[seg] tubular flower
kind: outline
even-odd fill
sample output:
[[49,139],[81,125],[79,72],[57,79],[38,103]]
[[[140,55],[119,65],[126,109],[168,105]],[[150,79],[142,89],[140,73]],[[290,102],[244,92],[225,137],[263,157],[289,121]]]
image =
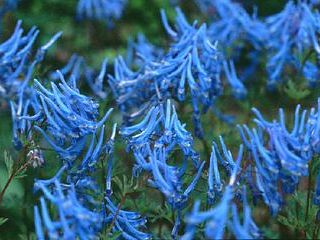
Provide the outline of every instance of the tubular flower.
[[224,71],[227,79],[229,83],[233,90],[233,94],[236,98],[241,99],[242,99],[247,95],[247,91],[245,87],[238,77],[237,76],[235,67],[233,61],[231,61],[230,60],[229,65],[227,61],[224,61],[223,64]]
[[122,14],[127,3],[127,0],[80,0],[78,1],[77,12],[77,18],[80,20],[86,19],[97,20],[105,22],[108,26],[112,26],[114,20],[117,20],[121,18]]
[[106,99],[107,95],[107,91],[104,85],[104,81],[106,78],[107,73],[107,69],[108,59],[104,59],[104,60],[101,65],[101,69],[99,73],[95,73],[95,71],[87,65],[84,70],[85,79],[88,85],[91,89],[94,95],[95,95],[102,99]]
[[84,95],[80,94],[79,90],[75,85],[71,86],[65,82],[64,78],[60,72],[61,81],[58,85],[51,81],[51,91],[45,88],[42,84],[35,80],[35,84],[37,91],[37,95],[36,100],[39,104],[34,105],[34,112],[37,113],[33,116],[23,116],[22,119],[26,119],[37,123],[34,127],[37,131],[41,133],[45,139],[54,150],[59,154],[62,159],[70,164],[73,160],[77,158],[85,146],[87,137],[95,133],[104,123],[110,114],[112,110],[111,108],[100,121],[97,121],[98,115],[98,109],[99,105],[92,99]]
[[39,31],[34,27],[25,35],[23,35],[23,30],[21,27],[22,22],[20,20],[16,26],[15,30],[11,37],[0,45],[0,71],[1,75],[0,80],[0,101],[6,100],[6,101],[10,102],[13,127],[13,142],[16,149],[20,150],[23,145],[23,140],[31,141],[31,125],[29,119],[23,118],[23,116],[33,112],[31,110],[39,111],[38,104],[35,96],[35,92],[33,88],[28,85],[33,75],[33,72],[36,66],[43,60],[47,50],[61,35],[61,33],[56,34],[50,41],[38,49],[36,55],[33,54],[34,42],[36,41]]
[[106,59],[102,62],[100,72],[93,68],[89,66],[86,63],[83,57],[73,54],[70,58],[65,66],[61,68],[57,71],[51,72],[49,75],[49,79],[55,82],[60,80],[61,75],[60,72],[64,76],[68,84],[73,85],[77,85],[80,81],[84,79],[88,85],[94,95],[104,100],[107,96],[107,90],[105,85],[104,87],[104,81],[106,80],[107,72],[108,59]]
[[181,101],[185,100],[186,93],[185,89],[188,85],[192,101],[194,111],[193,118],[195,126],[195,132],[197,136],[202,137],[199,103],[203,105],[203,113],[212,106],[215,98],[221,94],[222,88],[219,76],[219,54],[215,44],[212,44],[208,35],[206,25],[204,24],[197,28],[197,20],[192,25],[188,23],[184,15],[181,10],[176,8],[177,15],[175,23],[176,30],[173,30],[169,25],[163,9],[161,13],[163,25],[168,33],[174,40],[174,42],[162,61],[161,64],[153,63],[153,69],[157,74],[156,78],[159,83],[160,91],[166,92],[169,86],[173,85],[175,96]]
[[62,82],[57,85],[55,83],[51,82],[52,91],[47,89],[39,82],[35,79],[35,83],[43,111],[42,113],[46,120],[49,132],[56,138],[62,141],[68,137],[75,139],[85,136],[92,133],[104,123],[112,111],[110,109],[99,122],[97,121],[99,104],[90,98],[80,93],[76,86],[71,86],[66,83],[62,74],[60,72],[60,80]]

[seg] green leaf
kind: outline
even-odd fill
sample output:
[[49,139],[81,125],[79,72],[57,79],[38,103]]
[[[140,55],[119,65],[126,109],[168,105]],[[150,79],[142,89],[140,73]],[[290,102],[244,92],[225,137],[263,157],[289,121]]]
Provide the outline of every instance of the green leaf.
[[283,216],[278,216],[278,218],[277,218],[280,223],[290,228],[291,229],[295,229],[295,227],[289,220],[289,219]]
[[16,179],[21,179],[27,176],[26,171],[28,170],[26,168],[24,169],[18,173],[13,177]]
[[8,177],[10,177],[13,171],[13,168],[14,162],[12,158],[7,151],[4,151],[4,161],[7,169]]
[[299,89],[294,83],[292,80],[289,80],[287,84],[287,85],[284,90],[287,95],[291,98],[295,100],[300,100],[308,96],[311,92],[307,89]]
[[7,222],[8,220],[8,218],[6,218],[0,217],[0,226]]

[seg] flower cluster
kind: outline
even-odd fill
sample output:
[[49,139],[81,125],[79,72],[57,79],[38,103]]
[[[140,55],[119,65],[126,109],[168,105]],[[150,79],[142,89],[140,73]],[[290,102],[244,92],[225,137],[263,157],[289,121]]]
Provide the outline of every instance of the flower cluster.
[[39,109],[34,105],[37,105],[35,101],[35,93],[34,89],[27,86],[32,78],[32,76],[34,69],[39,63],[43,61],[45,54],[48,49],[61,35],[61,33],[55,34],[48,43],[38,49],[35,56],[32,54],[35,41],[40,31],[34,27],[25,35],[23,35],[23,30],[21,27],[22,22],[20,20],[16,26],[15,30],[11,37],[0,45],[0,70],[1,74],[0,81],[0,101],[6,101],[10,103],[13,123],[13,143],[17,149],[21,149],[22,145],[20,138],[21,135],[26,137],[30,142],[30,135],[29,131],[30,125],[25,119],[21,119],[22,116],[28,113],[32,108],[37,111]]
[[[320,52],[320,47],[317,40],[319,33],[320,16],[318,12],[313,10],[311,4],[309,4],[305,1],[299,1],[296,5],[293,1],[289,1],[283,10],[283,11],[267,18],[266,23],[269,30],[269,40],[267,44],[270,50],[271,56],[268,60],[267,66],[267,70],[269,74],[270,84],[274,84],[279,81],[286,65],[289,64],[293,65],[298,71],[304,67],[304,62],[300,60],[302,56],[308,55],[310,51],[314,51],[318,55]],[[307,67],[310,67],[311,61]]]
[[[178,217],[176,221],[176,226],[173,230],[173,235],[176,236],[180,220],[180,212],[185,206],[189,195],[195,187],[204,166],[204,162],[200,163],[199,155],[192,149],[193,140],[190,134],[179,121],[174,107],[168,99],[165,110],[162,104],[152,108],[141,122],[135,125],[123,128],[120,133],[127,138],[128,145],[134,154],[136,161],[136,165],[134,169],[136,173],[142,170],[151,173],[151,179],[149,179],[149,183],[163,193],[167,200],[174,210],[178,210]],[[183,180],[182,178],[186,171],[188,159],[192,160],[193,165],[197,168],[197,172],[193,180],[185,190],[182,189],[183,185]],[[184,156],[181,167],[169,165],[170,156],[178,150],[181,150]]]
[[[40,198],[41,208],[41,215],[38,206],[34,206],[36,232],[38,239],[45,239],[44,229],[48,232],[49,239],[75,239],[78,235],[83,239],[95,239],[97,232],[102,228],[102,218],[99,212],[92,211],[86,207],[84,203],[79,200],[77,194],[75,186],[72,184],[62,184],[60,179],[66,167],[62,167],[53,178],[45,180],[36,180],[34,187],[36,191],[41,191],[44,196]],[[47,202],[48,201],[56,208],[59,215],[57,219],[54,219],[49,213]]]
[[305,110],[300,113],[300,105],[296,107],[294,126],[291,131],[287,129],[284,112],[281,108],[279,111],[279,121],[267,122],[256,108],[253,110],[257,117],[254,121],[257,123],[257,129],[250,130],[247,126],[239,127],[243,141],[248,149],[251,153],[255,166],[255,174],[256,186],[259,190],[264,200],[269,207],[273,214],[277,213],[282,203],[282,194],[278,189],[279,183],[281,183],[283,193],[293,193],[299,182],[299,177],[309,175],[308,164],[314,155],[320,153],[320,100],[318,100],[318,109],[312,108],[309,113]]
[[[180,101],[184,101],[187,96],[191,98],[194,111],[193,118],[195,127],[196,135],[201,137],[203,133],[201,128],[200,117],[201,110],[199,104],[203,106],[202,111],[205,112],[213,105],[215,98],[221,94],[222,88],[219,78],[218,53],[215,45],[211,43],[207,33],[207,26],[204,24],[197,28],[196,20],[192,25],[188,23],[181,10],[177,7],[176,30],[173,30],[170,26],[163,10],[161,12],[163,24],[167,32],[173,39],[172,45],[168,51],[163,56],[144,64],[138,72],[134,72],[129,69],[122,58],[120,56],[115,62],[115,75],[108,80],[121,110],[129,120],[144,113],[148,106],[157,104],[159,100],[175,97]],[[185,93],[188,86],[190,94]],[[147,55],[144,59],[151,59]]]
[[[215,206],[207,211],[201,212],[200,209],[200,201],[196,202],[191,213],[186,216],[187,227],[185,233],[182,237],[183,240],[193,239],[196,231],[196,226],[205,222],[205,236],[209,239],[221,239],[223,238],[226,226],[233,233],[236,239],[256,239],[260,237],[260,232],[253,220],[251,215],[251,211],[247,201],[246,189],[243,185],[241,196],[243,203],[243,210],[244,214],[243,225],[241,224],[236,203],[236,196],[240,183],[237,178],[240,171],[240,164],[242,159],[243,151],[242,144],[239,150],[238,159],[234,162],[230,151],[228,151],[222,140],[222,147],[226,161],[221,164],[229,165],[232,160],[232,166],[229,183],[225,188],[220,202]],[[222,191],[222,185],[220,179],[219,172],[217,168],[217,156],[221,157],[220,153],[216,153],[213,146],[213,149],[210,161],[209,174],[209,197],[211,197],[213,192],[218,192],[220,195]]]

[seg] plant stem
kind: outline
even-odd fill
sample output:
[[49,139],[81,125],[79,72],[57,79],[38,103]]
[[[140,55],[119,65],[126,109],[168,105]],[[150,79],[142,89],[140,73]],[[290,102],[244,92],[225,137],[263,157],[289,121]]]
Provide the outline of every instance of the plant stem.
[[204,138],[199,139],[201,140],[204,150],[204,151],[206,155],[206,159],[210,159],[210,146],[209,148],[208,144]]
[[126,199],[127,195],[126,193],[122,198],[120,204],[119,204],[115,214],[109,228],[107,232],[107,234],[108,236],[111,231],[114,225],[120,210]]
[[3,198],[4,195],[7,189],[14,178],[17,174],[25,169],[26,169],[29,164],[29,162],[26,162],[25,164],[20,167],[20,168],[15,171],[13,171],[6,183],[3,189],[0,194],[0,203],[2,202]]
[[310,202],[311,192],[312,176],[312,161],[311,161],[309,169],[310,169],[308,179],[308,187],[307,198],[307,202],[305,216],[305,220],[306,222],[309,214],[309,208]]

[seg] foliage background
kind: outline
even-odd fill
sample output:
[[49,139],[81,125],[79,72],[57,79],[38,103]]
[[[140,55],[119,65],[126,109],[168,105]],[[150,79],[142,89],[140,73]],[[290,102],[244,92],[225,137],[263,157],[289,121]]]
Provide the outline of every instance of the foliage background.
[[[35,77],[42,79],[47,72],[62,67],[73,53],[83,56],[90,65],[98,68],[105,57],[111,59],[120,54],[125,54],[128,38],[132,38],[142,31],[153,44],[163,46],[167,43],[165,31],[162,27],[159,12],[160,8],[165,8],[169,14],[169,17],[174,17],[174,7],[166,0],[130,0],[122,18],[116,22],[112,29],[107,29],[104,23],[86,21],[78,22],[75,17],[77,0],[21,0],[17,10],[7,14],[3,20],[3,33],[1,37],[1,41],[5,40],[11,34],[18,19],[23,19],[23,28],[27,30],[36,25],[40,29],[40,33],[37,44],[43,44],[56,32],[63,31],[63,37],[51,48],[47,57],[45,66],[36,70]],[[0,227],[0,239],[17,239],[17,234],[23,239],[34,239],[33,208],[35,200],[32,191],[34,178],[45,178],[53,175],[58,167],[55,156],[47,153],[45,167],[34,170],[28,170],[27,177],[14,181],[11,185],[0,208],[0,217],[7,217],[8,221]],[[310,107],[318,96],[320,91],[316,89],[301,99],[299,93],[305,90],[296,84],[295,78],[292,86],[285,86],[271,93],[265,90],[265,72],[251,77],[255,80],[250,84],[248,97],[244,101],[233,100],[228,92],[217,102],[222,111],[236,116],[235,123],[249,123],[252,116],[250,112],[251,107],[255,106],[271,118],[276,116],[278,107],[282,107],[292,112],[297,103],[301,103],[305,107]],[[240,142],[236,127],[225,124],[210,114],[203,119],[206,144],[210,145],[212,140],[221,134],[230,148],[237,146]],[[16,155],[11,145],[11,129],[10,114],[6,106],[2,103],[0,111],[0,187],[7,177],[2,154],[7,150],[14,159]],[[273,237],[296,236],[298,227],[288,228],[283,220],[279,219],[270,220],[267,209],[263,208],[255,211],[258,225],[264,229],[268,225],[267,236]],[[118,139],[115,155],[116,168],[113,176],[121,181],[124,175],[131,176],[132,156],[126,154]],[[286,1],[282,0],[248,0],[243,2],[249,12],[253,10],[253,5],[258,5],[259,15],[263,17],[280,11],[284,5]],[[182,8],[190,19],[207,20],[201,15],[193,0],[181,0]],[[154,199],[155,204],[147,205],[154,200],[141,200],[141,196],[137,197],[133,195],[132,199],[138,206],[142,214],[154,207],[162,199]],[[153,216],[148,216],[151,227],[155,229],[160,222],[165,226],[171,218],[166,216],[159,216],[157,221]],[[202,159],[208,159],[208,154],[202,143],[196,141],[196,147],[200,151]],[[192,131],[192,124],[189,120],[188,113],[188,107],[182,117],[182,121],[187,123],[188,129]],[[293,198],[291,206],[301,203],[303,196],[299,195],[296,202]],[[113,101],[107,101],[105,110],[109,106],[114,105]],[[113,118],[120,118],[116,114]],[[155,223],[153,227],[152,218]],[[159,198],[160,194],[154,197]],[[111,66],[108,71],[112,71]]]

